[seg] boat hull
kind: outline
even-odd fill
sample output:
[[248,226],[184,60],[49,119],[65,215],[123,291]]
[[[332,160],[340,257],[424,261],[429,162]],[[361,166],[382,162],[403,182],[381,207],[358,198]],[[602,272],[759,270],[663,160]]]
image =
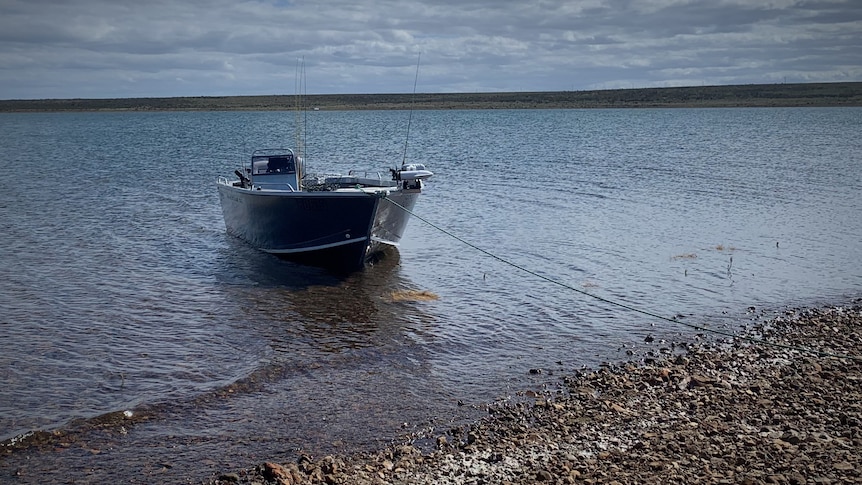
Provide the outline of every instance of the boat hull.
[[368,259],[388,246],[398,245],[409,218],[409,212],[415,204],[419,191],[391,190],[380,193],[359,190],[341,191],[297,192],[278,190],[256,190],[220,183],[218,187],[226,228],[229,233],[262,250],[299,263],[351,271],[362,267]]

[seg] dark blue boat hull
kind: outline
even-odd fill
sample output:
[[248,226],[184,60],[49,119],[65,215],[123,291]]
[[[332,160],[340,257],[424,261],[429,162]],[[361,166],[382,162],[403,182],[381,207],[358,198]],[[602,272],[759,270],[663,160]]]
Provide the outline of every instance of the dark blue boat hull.
[[362,267],[368,258],[389,245],[398,244],[410,215],[400,207],[412,210],[419,192],[395,191],[388,195],[398,206],[379,196],[359,191],[342,192],[338,191],[301,192],[252,190],[219,183],[218,187],[227,231],[259,249],[299,263],[351,271]]

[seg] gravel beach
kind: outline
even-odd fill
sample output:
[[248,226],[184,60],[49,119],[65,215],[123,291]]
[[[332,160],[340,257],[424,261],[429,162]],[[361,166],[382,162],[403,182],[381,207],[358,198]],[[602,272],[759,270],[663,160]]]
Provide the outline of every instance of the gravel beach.
[[226,472],[213,479],[212,484],[453,484],[600,483],[608,484],[677,483],[823,484],[862,483],[862,307],[858,298],[852,306],[790,310],[748,328],[744,336],[770,342],[765,344],[743,339],[706,340],[689,346],[685,351],[606,367],[563,378],[557,391],[540,393],[525,391],[525,400],[489,405],[487,417],[463,429],[448,430],[430,438],[437,447],[420,451],[415,442],[393,445],[378,452],[319,457],[304,456],[292,463],[262,463],[250,469]]

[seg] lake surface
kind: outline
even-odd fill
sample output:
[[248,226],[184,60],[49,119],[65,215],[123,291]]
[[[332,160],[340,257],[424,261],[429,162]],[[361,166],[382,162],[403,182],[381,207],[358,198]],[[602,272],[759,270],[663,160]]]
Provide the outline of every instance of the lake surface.
[[[399,250],[359,273],[343,277],[277,260],[225,234],[214,180],[245,163],[253,149],[294,145],[295,114],[272,112],[0,114],[0,364],[0,440],[15,443],[37,431],[47,446],[0,455],[0,475],[20,474],[19,482],[201,482],[216,474],[272,460],[292,461],[301,450],[315,454],[372,447],[421,431],[432,436],[482,414],[482,404],[553,386],[559,376],[606,362],[642,358],[673,341],[690,341],[697,331],[594,299],[582,292],[697,325],[735,332],[756,314],[799,305],[841,304],[862,296],[862,108],[483,111],[415,111],[406,156],[436,172],[414,210],[417,216],[512,264],[504,264],[414,217]],[[403,159],[408,112],[318,112],[306,113],[308,164],[318,171],[395,167]],[[438,299],[408,298],[423,291]],[[561,283],[555,285],[518,267]]]

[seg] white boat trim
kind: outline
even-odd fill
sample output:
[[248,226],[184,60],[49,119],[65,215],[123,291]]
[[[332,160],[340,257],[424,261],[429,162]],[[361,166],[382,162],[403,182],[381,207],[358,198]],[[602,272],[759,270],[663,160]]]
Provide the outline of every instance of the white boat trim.
[[307,252],[327,249],[366,241],[368,237],[359,237],[361,238],[347,239],[344,241],[315,246],[308,246],[296,249],[261,249],[264,251],[271,254],[289,254]]
[[385,239],[380,237],[374,236],[372,236],[371,239],[372,241],[397,247],[400,246],[400,243]]

